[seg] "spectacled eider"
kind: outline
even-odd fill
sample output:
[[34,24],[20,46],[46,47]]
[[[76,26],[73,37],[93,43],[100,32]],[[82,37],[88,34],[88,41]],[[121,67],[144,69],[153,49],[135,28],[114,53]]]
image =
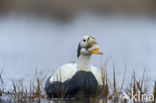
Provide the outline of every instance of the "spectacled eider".
[[51,98],[52,97],[59,98],[63,96],[66,97],[72,97],[78,95],[88,96],[92,96],[95,95],[97,90],[98,86],[102,85],[102,81],[101,72],[95,67],[90,64],[91,56],[93,54],[102,54],[99,49],[99,47],[94,37],[92,36],[84,36],[82,40],[80,42],[77,51],[78,62],[76,63],[69,63],[62,66],[56,70],[52,76],[47,79],[45,86],[45,90],[47,94],[47,97]]

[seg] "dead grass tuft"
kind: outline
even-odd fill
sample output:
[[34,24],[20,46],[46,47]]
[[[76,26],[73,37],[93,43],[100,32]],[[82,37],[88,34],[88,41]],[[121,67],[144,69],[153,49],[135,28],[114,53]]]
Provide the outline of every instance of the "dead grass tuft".
[[154,103],[156,102],[156,82],[155,80],[154,90],[153,91],[154,99]]
[[[13,81],[12,79],[12,87],[13,89],[9,91],[3,91],[2,94],[4,94],[7,99],[6,101],[9,102],[19,102],[17,103],[26,102],[40,102],[41,100],[42,99],[46,97],[44,90],[44,81],[46,77],[47,74],[43,76],[41,75],[42,74],[36,71],[34,78],[30,81],[29,86],[28,85],[24,85],[24,84],[23,80]],[[0,78],[2,78],[1,75]]]
[[[100,87],[100,93],[101,95],[99,99],[99,96],[92,98],[89,99],[95,103],[101,102],[99,103],[106,103],[110,101],[116,103],[120,102],[127,103],[128,101],[128,99],[123,99],[121,98],[121,94],[124,92],[131,98],[132,95],[136,95],[141,97],[141,95],[147,94],[149,89],[150,84],[149,86],[150,79],[145,76],[145,69],[143,72],[141,79],[137,79],[135,72],[134,71],[131,77],[130,84],[124,91],[125,86],[124,85],[126,73],[126,67],[125,65],[125,70],[123,76],[122,82],[120,87],[118,87],[119,85],[117,81],[117,79],[115,69],[115,65],[113,68],[113,77],[112,84],[109,80],[107,73],[107,62],[103,65],[105,66],[101,66],[102,70],[101,68],[102,79],[103,85],[101,89]],[[0,102],[4,102],[3,97],[5,96],[7,102],[17,102],[21,103],[30,102],[30,103],[35,102],[41,102],[46,100],[46,94],[44,90],[44,82],[47,75],[47,72],[44,76],[42,72],[40,72],[36,71],[34,78],[26,85],[24,84],[23,80],[13,81],[12,79],[12,89],[10,90],[5,90],[3,84],[4,86],[4,81],[1,74],[0,75]],[[155,103],[156,101],[156,81],[154,87],[153,91],[154,99],[153,103]],[[60,94],[62,99],[63,98],[64,98],[67,90],[64,90],[64,88],[62,88],[62,91],[65,91]],[[76,101],[75,99],[74,103]],[[136,101],[138,100],[133,100]],[[60,91],[59,89],[58,91]],[[102,97],[102,101],[101,99]],[[63,100],[64,102],[64,99]]]

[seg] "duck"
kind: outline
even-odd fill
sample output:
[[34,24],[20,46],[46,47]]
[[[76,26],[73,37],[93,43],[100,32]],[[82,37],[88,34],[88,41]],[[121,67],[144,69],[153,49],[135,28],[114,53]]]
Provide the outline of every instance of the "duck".
[[52,98],[53,97],[57,98],[61,98],[62,94],[64,97],[68,97],[68,98],[77,96],[78,95],[88,96],[92,96],[96,94],[99,86],[103,85],[102,78],[100,70],[95,67],[92,65],[91,64],[91,58],[93,54],[98,55],[103,55],[103,54],[100,50],[99,46],[95,38],[95,37],[86,35],[88,36],[83,36],[81,40],[78,45],[77,52],[77,56],[78,60],[77,63],[68,63],[63,65],[57,69],[56,70],[47,80],[45,84],[45,90],[48,98]]

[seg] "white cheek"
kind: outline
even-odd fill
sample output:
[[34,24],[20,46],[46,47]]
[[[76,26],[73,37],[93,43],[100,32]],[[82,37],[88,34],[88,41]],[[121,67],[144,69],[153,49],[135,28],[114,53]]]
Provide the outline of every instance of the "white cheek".
[[88,42],[83,42],[82,40],[81,45],[81,47],[85,47],[87,43]]
[[89,52],[84,48],[82,48],[81,51],[82,54],[88,54]]

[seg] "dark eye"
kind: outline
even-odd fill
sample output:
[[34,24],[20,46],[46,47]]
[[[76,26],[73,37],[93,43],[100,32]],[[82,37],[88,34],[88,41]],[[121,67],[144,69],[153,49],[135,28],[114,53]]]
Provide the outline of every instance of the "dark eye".
[[86,42],[85,38],[84,40],[83,38],[83,42]]

